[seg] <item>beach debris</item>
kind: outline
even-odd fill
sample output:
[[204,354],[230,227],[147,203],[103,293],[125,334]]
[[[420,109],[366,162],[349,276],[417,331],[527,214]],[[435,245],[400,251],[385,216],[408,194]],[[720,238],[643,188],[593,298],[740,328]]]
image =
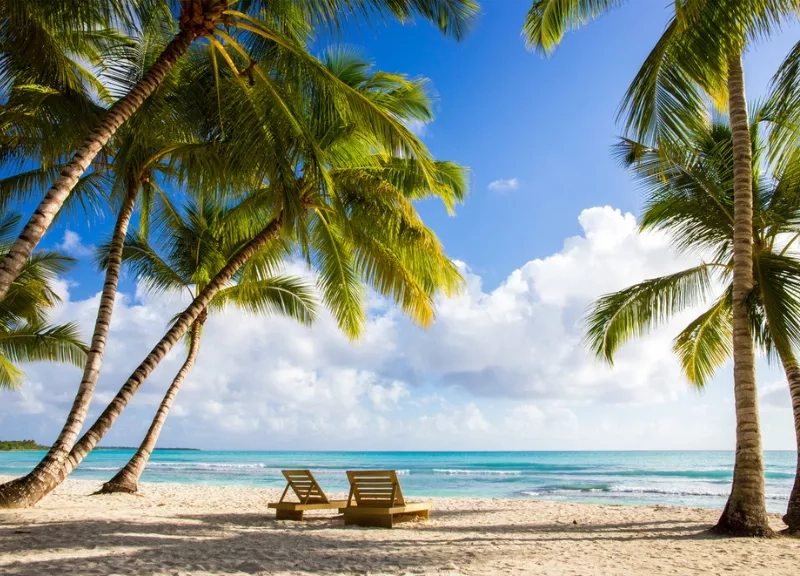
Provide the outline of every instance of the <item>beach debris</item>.
[[578,525],[578,521],[574,519],[573,518],[572,524],[574,525]]
[[265,570],[261,565],[256,562],[252,561],[244,561],[237,566],[237,571],[244,572],[250,574],[254,574],[265,571]]

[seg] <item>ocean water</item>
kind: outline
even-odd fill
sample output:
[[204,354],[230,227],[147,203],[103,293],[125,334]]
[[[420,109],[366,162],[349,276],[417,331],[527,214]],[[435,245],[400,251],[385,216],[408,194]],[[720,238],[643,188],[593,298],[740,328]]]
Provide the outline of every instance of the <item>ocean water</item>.
[[[181,451],[157,450],[148,464],[142,481],[283,488],[282,468],[311,468],[326,491],[347,491],[346,469],[396,469],[400,475],[404,492],[410,495],[430,496],[496,497],[621,504],[652,504],[713,508],[722,508],[729,492],[734,455],[726,451],[638,452],[291,452]],[[793,483],[796,461],[794,452],[765,452],[767,505],[770,511],[783,513]],[[127,461],[133,452],[128,450],[96,450],[74,472],[74,478],[106,480]],[[0,475],[21,475],[31,470],[42,456],[42,452],[0,452]]]

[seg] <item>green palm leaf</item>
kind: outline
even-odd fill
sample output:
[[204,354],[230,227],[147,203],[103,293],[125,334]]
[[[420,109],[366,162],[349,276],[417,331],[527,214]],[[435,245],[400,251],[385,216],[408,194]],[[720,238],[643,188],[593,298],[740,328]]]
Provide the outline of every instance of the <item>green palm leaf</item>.
[[312,220],[310,235],[311,243],[317,255],[317,283],[323,300],[345,335],[354,339],[359,337],[366,321],[364,309],[365,295],[356,265],[355,256],[351,247],[343,239],[342,231],[319,209]]
[[619,347],[631,339],[640,337],[665,323],[676,314],[686,309],[703,303],[711,290],[713,277],[711,266],[704,264],[671,275],[647,280],[636,285],[599,298],[591,307],[586,318],[585,341],[590,350],[597,356],[613,365],[613,357]]
[[81,340],[77,323],[51,326],[45,325],[27,325],[8,330],[0,330],[0,388],[17,389],[22,385],[25,374],[13,365],[19,363],[46,362],[68,363],[81,368],[86,360],[87,347]]
[[258,281],[245,281],[224,289],[217,294],[209,307],[209,311],[221,311],[227,306],[232,305],[254,315],[282,315],[294,319],[303,324],[310,325],[317,316],[317,304],[315,292],[313,286],[302,279],[288,276],[274,276]]
[[684,373],[688,381],[697,387],[702,389],[719,367],[729,360],[732,354],[732,335],[731,296],[729,288],[724,295],[719,299],[707,310],[702,313],[685,328],[674,340],[673,349],[680,361]]
[[542,50],[549,55],[561,41],[566,32],[579,28],[588,22],[599,17],[609,10],[623,4],[625,0],[534,0],[533,4],[526,17],[523,30],[523,34],[529,48]]

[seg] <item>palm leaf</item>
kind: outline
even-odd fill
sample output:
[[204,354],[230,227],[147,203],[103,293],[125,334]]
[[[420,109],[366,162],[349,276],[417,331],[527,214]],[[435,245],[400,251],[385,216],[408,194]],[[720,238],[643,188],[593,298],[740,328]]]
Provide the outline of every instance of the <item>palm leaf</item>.
[[24,374],[16,368],[13,364],[37,362],[57,362],[68,363],[81,368],[85,362],[88,348],[81,340],[78,326],[75,322],[67,324],[51,326],[45,325],[26,325],[10,330],[0,332],[0,387],[15,389],[21,385]]
[[303,324],[309,325],[317,316],[317,303],[313,286],[303,279],[286,276],[274,276],[262,280],[242,282],[233,286],[228,287],[220,291],[209,306],[209,311],[222,311],[227,305],[232,305],[254,315],[282,315],[294,319]]
[[711,290],[713,276],[709,265],[704,264],[674,274],[648,280],[600,298],[592,304],[586,318],[585,341],[590,350],[597,356],[613,365],[613,356],[622,345],[631,339],[640,337],[665,323],[676,314],[686,309],[704,302]]
[[697,387],[702,389],[718,368],[731,358],[732,352],[732,335],[731,294],[729,288],[724,295],[707,310],[702,313],[685,328],[675,339],[673,345],[673,350],[679,358],[683,371],[688,381]]
[[352,248],[344,241],[341,230],[321,211],[317,209],[311,228],[310,238],[317,257],[317,283],[323,300],[345,335],[353,339],[359,337],[365,323],[364,300],[365,296],[356,265]]

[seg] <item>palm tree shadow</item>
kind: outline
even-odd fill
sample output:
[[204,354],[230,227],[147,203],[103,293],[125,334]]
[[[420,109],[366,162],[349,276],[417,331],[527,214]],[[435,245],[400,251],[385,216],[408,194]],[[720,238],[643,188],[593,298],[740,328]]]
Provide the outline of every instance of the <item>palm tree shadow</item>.
[[[534,545],[538,542],[557,542],[655,540],[703,540],[717,537],[697,530],[703,525],[668,521],[595,524],[524,523],[457,525],[448,523],[448,519],[462,517],[468,521],[469,511],[452,511],[433,515],[431,522],[400,526],[392,530],[344,527],[340,517],[329,515],[307,522],[276,521],[273,515],[262,513],[186,514],[174,517],[146,519],[142,521],[100,519],[0,526],[0,549],[10,555],[25,553],[29,558],[5,564],[4,569],[29,574],[55,573],[69,576],[85,574],[88,561],[98,573],[120,572],[120,562],[135,568],[137,573],[156,573],[173,571],[246,572],[270,572],[299,571],[316,574],[340,574],[362,571],[380,559],[380,564],[396,571],[434,570],[450,563],[467,568],[474,559],[466,556],[460,543],[489,544],[481,547],[480,563],[500,561],[507,551],[498,544],[506,543]],[[64,555],[81,558],[49,559],[42,553],[55,549],[64,550]],[[409,537],[408,529],[424,531],[423,539]]]

